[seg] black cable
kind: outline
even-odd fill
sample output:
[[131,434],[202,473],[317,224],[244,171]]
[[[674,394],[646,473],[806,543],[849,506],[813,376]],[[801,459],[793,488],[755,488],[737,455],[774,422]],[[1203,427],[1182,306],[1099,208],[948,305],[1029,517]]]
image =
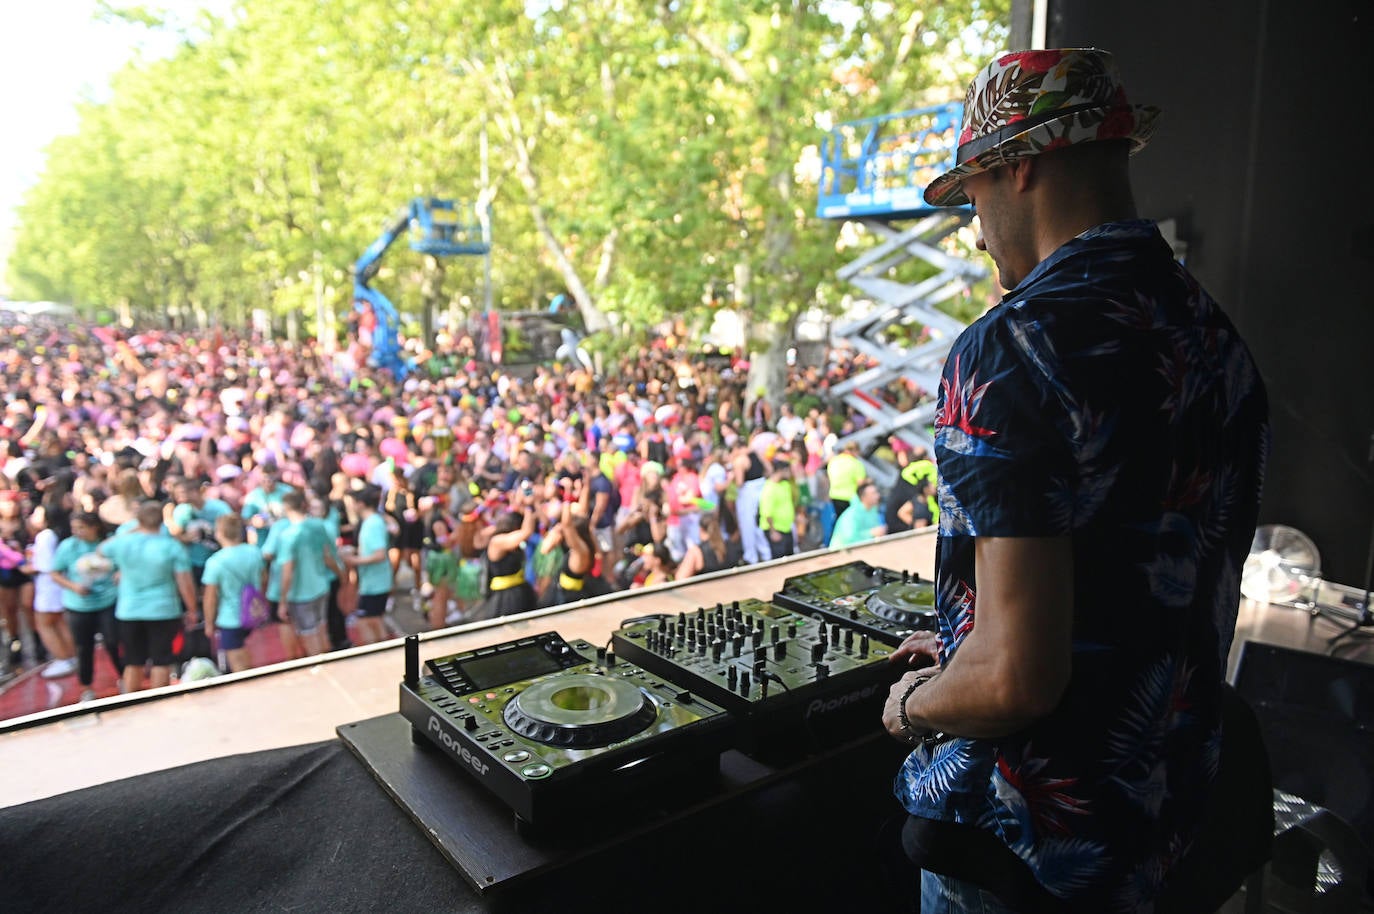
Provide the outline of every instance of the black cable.
[[759,671],[758,674],[761,680],[766,680],[774,682],[781,686],[784,690],[790,692],[790,688],[784,680],[779,676],[766,668]]

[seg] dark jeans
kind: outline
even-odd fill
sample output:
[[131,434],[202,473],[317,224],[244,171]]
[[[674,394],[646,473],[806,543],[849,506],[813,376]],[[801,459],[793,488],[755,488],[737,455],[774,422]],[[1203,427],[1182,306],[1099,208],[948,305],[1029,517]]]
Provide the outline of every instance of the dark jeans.
[[102,636],[105,649],[118,673],[122,676],[124,665],[120,656],[114,606],[95,611],[67,611],[66,615],[77,651],[79,683],[84,687],[89,687],[93,681],[95,639],[97,634]]
[[775,532],[769,532],[768,536],[771,556],[774,559],[792,555],[795,551],[795,541],[794,532],[781,533],[778,540],[773,539]]
[[340,608],[338,599],[341,586],[341,581],[337,577],[330,585],[326,615],[327,630],[331,650],[338,650],[352,646],[347,631],[345,618]]
[[922,874],[920,914],[1016,914],[1013,909],[1002,904],[993,893],[974,884],[927,871]]

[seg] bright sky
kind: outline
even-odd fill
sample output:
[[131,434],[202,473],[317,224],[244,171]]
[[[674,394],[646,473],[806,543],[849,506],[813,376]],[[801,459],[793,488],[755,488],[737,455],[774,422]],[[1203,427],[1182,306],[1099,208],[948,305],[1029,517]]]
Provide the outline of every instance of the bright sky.
[[[15,211],[27,189],[42,171],[45,147],[57,135],[76,131],[76,103],[84,97],[101,97],[107,88],[109,77],[141,50],[151,56],[169,52],[175,41],[139,27],[97,20],[98,0],[0,0],[0,85],[3,89],[6,113],[4,132],[0,132],[0,268],[8,246],[8,237],[16,222]],[[150,0],[145,7],[172,11],[182,21],[188,21],[201,7],[225,11],[229,0]],[[0,269],[0,290],[4,290],[4,274]]]

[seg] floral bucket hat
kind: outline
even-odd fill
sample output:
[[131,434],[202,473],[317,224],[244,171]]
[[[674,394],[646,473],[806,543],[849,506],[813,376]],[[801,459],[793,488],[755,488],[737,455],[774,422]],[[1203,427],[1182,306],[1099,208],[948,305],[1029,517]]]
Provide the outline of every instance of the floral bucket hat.
[[924,201],[933,206],[955,206],[969,203],[960,185],[965,178],[1011,162],[1070,145],[1113,139],[1130,139],[1132,155],[1144,147],[1153,132],[1159,108],[1129,104],[1111,53],[1101,50],[1076,48],[1015,52],[998,57],[976,76],[967,91],[955,167],[936,178],[924,191]]

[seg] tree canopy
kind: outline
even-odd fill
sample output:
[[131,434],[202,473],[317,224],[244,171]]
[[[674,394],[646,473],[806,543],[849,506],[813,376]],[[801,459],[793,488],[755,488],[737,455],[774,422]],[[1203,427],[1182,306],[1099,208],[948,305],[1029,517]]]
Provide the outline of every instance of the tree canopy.
[[[248,309],[265,309],[315,332],[316,302],[335,315],[351,306],[351,265],[410,198],[431,195],[475,202],[485,191],[494,212],[492,274],[496,307],[518,311],[542,306],[560,292],[575,300],[589,329],[617,330],[704,316],[721,297],[739,305],[757,325],[787,326],[804,308],[837,303],[838,225],[816,218],[815,149],[827,124],[955,99],[978,66],[1006,40],[1010,0],[483,0],[465,5],[439,0],[241,0],[226,19],[202,16],[170,58],[134,61],[115,77],[107,102],[82,107],[78,130],[51,143],[44,173],[25,199],[9,268],[18,295],[158,317],[170,309],[197,322],[245,321]],[[399,244],[376,281],[403,312],[422,296],[424,258]],[[482,273],[475,257],[447,263],[444,295],[480,306]],[[153,28],[166,27],[140,7],[120,14]],[[486,185],[479,150],[485,132],[490,152]]]

